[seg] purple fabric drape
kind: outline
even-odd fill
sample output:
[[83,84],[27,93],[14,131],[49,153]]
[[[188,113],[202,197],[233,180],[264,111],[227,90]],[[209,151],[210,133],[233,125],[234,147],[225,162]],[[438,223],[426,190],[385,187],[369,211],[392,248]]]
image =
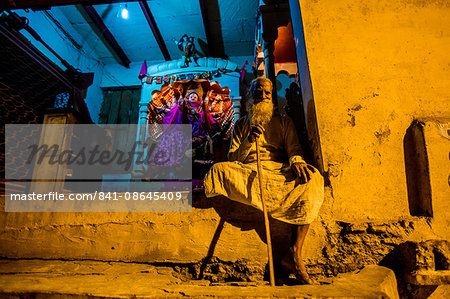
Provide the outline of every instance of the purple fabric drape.
[[[202,104],[201,102],[195,103],[187,102],[185,106],[177,105],[173,108],[164,116],[163,120],[163,124],[191,124],[193,137],[203,138],[207,136],[209,132],[205,129],[207,126],[207,120],[209,120],[210,125],[216,124],[216,122],[209,113],[205,113],[201,106]],[[183,109],[189,110],[191,111],[185,111],[185,120],[183,123]]]

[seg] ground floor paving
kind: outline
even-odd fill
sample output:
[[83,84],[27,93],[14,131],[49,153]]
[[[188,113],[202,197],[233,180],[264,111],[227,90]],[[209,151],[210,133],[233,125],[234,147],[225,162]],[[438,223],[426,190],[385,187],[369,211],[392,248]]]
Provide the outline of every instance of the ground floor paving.
[[170,265],[155,265],[140,263],[106,262],[96,261],[74,261],[27,259],[13,260],[4,258],[0,262],[0,298],[140,298],[163,297],[251,297],[256,298],[267,297],[328,298],[398,298],[397,285],[394,273],[389,269],[384,267],[373,265],[351,273],[340,274],[339,276],[318,281],[316,285],[303,285],[270,287],[267,281],[214,283],[207,280],[190,280],[185,278]]

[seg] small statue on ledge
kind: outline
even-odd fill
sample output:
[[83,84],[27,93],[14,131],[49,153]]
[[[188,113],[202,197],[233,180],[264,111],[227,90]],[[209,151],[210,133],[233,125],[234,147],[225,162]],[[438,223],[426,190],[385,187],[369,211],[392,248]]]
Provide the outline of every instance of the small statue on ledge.
[[189,37],[188,35],[184,34],[178,42],[176,42],[178,47],[182,53],[184,60],[184,66],[182,67],[189,67],[189,63],[193,61],[197,67],[198,66],[199,66],[197,62],[198,57],[197,56],[197,52],[195,48],[194,39],[194,37]]

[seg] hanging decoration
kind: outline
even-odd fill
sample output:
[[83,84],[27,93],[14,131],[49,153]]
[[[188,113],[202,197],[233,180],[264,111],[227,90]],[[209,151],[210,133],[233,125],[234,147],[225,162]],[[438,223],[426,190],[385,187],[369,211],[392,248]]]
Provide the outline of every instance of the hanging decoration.
[[240,80],[243,81],[244,79],[245,73],[245,69],[247,65],[248,63],[249,65],[248,61],[245,61],[244,65],[243,66],[240,71]]
[[140,80],[141,80],[146,77],[147,69],[147,64],[145,59],[143,63],[144,64],[142,64],[140,72],[138,77],[139,79]]
[[151,83],[159,84],[163,84],[165,83],[170,84],[177,81],[181,80],[194,79],[205,79],[209,80],[220,77],[224,74],[232,72],[231,70],[224,69],[222,68],[217,70],[199,73],[191,73],[183,74],[168,76],[169,75],[163,76],[146,76],[143,70],[145,64],[145,69],[147,68],[145,60],[140,72],[139,77],[142,83],[153,84]]

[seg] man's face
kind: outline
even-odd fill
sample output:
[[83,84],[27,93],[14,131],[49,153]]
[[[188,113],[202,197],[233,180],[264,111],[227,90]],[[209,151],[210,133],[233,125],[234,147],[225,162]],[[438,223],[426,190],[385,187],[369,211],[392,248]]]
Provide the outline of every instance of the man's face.
[[255,91],[253,96],[254,102],[254,103],[258,103],[264,101],[271,101],[272,99],[272,90],[270,84],[263,82],[259,84],[258,84]]
[[252,125],[260,124],[265,125],[269,123],[273,116],[274,110],[274,106],[272,100],[272,90],[270,82],[266,82],[257,82],[250,101],[248,103],[247,108],[251,116],[251,121]]

